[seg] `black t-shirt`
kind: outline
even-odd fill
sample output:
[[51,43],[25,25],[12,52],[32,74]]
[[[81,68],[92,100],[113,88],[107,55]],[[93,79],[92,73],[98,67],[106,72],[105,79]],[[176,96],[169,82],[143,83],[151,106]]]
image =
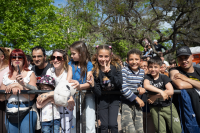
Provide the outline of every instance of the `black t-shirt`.
[[154,45],[154,46],[157,52],[158,51],[163,51],[160,49],[165,48],[163,49],[167,50],[166,47],[165,47],[160,44],[156,44],[158,45]]
[[[193,89],[186,89],[186,90],[189,95],[191,99],[192,106],[195,114],[196,114],[196,119],[199,125],[200,125],[200,105],[199,107],[200,103],[200,97],[198,93],[197,94],[197,90]],[[180,73],[184,75],[193,80],[200,81],[200,68],[194,67],[194,72],[192,73],[187,73],[183,71],[181,67],[178,67],[170,69],[170,71],[173,70],[178,70],[179,72]],[[178,97],[175,95],[176,97],[173,98],[173,102],[175,105],[178,110],[177,106],[178,108],[179,103],[176,101],[178,101]]]
[[43,69],[39,69],[37,66],[33,66],[31,70],[34,71],[37,78],[37,80],[41,78],[42,76],[46,75],[47,70],[51,67],[50,63],[49,62],[46,67]]
[[200,81],[200,77],[195,70],[194,73],[187,73],[190,79],[197,80],[195,81]]
[[[180,71],[178,72],[180,73],[191,79],[198,81],[200,81],[200,75],[196,72],[198,71],[200,71],[200,69],[198,68],[194,68],[194,73],[187,73],[183,71],[181,67],[174,67],[176,68],[172,68],[168,71],[176,70]],[[200,72],[199,72],[199,73],[200,73]]]
[[[161,89],[162,90],[166,90],[165,85],[169,82],[171,82],[171,79],[165,75],[161,74],[159,74],[159,78],[157,80],[153,80],[155,79],[149,74],[145,75],[144,79],[146,79],[150,81],[150,84],[157,88]],[[152,105],[155,106],[161,105],[163,107],[169,106],[171,103],[171,98],[167,99],[169,100],[162,101],[162,100],[161,98],[159,103],[157,99]],[[150,95],[154,95],[157,93],[149,91],[148,91]]]

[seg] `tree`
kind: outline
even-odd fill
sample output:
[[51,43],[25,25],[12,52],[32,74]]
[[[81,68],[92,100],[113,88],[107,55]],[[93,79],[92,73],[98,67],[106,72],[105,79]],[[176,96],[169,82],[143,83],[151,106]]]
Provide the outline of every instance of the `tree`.
[[37,46],[41,46],[45,48],[47,50],[58,48],[63,48],[66,42],[64,38],[63,31],[67,25],[66,23],[70,21],[65,19],[65,23],[61,25],[61,20],[63,20],[63,18],[60,14],[56,13],[59,12],[59,9],[51,4],[54,0],[36,0],[38,1],[29,0],[23,1],[25,0],[16,0],[10,1],[4,0],[0,0],[0,7],[1,5],[0,12],[0,22],[1,20],[0,27],[0,35],[1,45],[8,47],[19,48],[23,50],[28,53],[32,47]]
[[[79,2],[79,8],[75,10],[80,14],[75,16],[85,22],[90,29],[89,33],[101,33],[106,40],[108,45],[109,44],[116,46],[120,45],[123,41],[128,42],[135,46],[140,45],[144,47],[143,40],[147,38],[153,47],[154,52],[157,53],[154,48],[152,40],[156,38],[158,39],[158,43],[171,43],[171,47],[169,49],[169,53],[174,52],[177,47],[183,45],[194,46],[200,44],[200,24],[199,17],[200,1],[196,0],[165,0],[163,1],[157,0],[94,0]],[[171,27],[167,29],[160,26],[165,22],[170,23]],[[87,4],[92,5],[93,3],[93,8],[86,8]],[[124,44],[122,49],[127,49]],[[71,0],[71,2],[76,2],[75,0]]]

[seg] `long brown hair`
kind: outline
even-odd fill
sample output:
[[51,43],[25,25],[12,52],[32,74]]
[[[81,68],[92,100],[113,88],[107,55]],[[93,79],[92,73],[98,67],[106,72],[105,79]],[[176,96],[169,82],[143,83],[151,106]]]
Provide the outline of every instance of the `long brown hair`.
[[112,53],[112,47],[108,45],[99,45],[101,46],[97,46],[96,49],[96,53],[97,54],[93,55],[92,60],[93,67],[92,71],[94,74],[94,71],[96,75],[94,76],[98,77],[99,73],[99,70],[100,66],[97,58],[98,56],[99,51],[103,49],[108,50],[110,52],[111,60],[111,64],[117,68],[121,67],[119,66],[120,64],[120,60],[118,56]]
[[65,61],[64,66],[64,70],[68,71],[68,65],[69,59],[67,54],[66,51],[65,51],[61,49],[57,49],[53,50],[53,52],[51,56],[53,56],[54,53],[57,52],[61,53],[63,57],[64,63]]
[[72,59],[72,63],[75,63],[76,68],[75,66],[76,69],[77,67],[77,65],[80,64],[81,73],[80,76],[82,79],[86,76],[84,75],[87,74],[87,65],[90,60],[90,55],[87,48],[86,44],[82,41],[77,41],[75,42],[69,47],[75,50],[80,54],[81,58],[82,59],[77,62],[74,62]]

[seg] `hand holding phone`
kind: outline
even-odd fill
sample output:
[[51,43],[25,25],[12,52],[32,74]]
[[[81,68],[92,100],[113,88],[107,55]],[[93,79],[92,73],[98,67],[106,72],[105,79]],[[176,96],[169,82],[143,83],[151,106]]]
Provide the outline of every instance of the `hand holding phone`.
[[18,74],[21,74],[20,69],[18,64],[17,66],[18,70]]

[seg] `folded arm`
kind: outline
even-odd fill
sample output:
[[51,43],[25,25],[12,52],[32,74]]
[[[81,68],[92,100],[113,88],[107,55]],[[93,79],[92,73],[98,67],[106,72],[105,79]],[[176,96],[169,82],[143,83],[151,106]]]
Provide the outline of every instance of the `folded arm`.
[[188,82],[183,80],[184,79],[178,78],[177,77],[178,75],[179,77],[183,76],[185,76],[181,74],[181,76],[178,70],[171,70],[170,73],[170,78],[175,86],[176,86],[177,89],[189,89],[193,88],[193,85],[192,84]]

